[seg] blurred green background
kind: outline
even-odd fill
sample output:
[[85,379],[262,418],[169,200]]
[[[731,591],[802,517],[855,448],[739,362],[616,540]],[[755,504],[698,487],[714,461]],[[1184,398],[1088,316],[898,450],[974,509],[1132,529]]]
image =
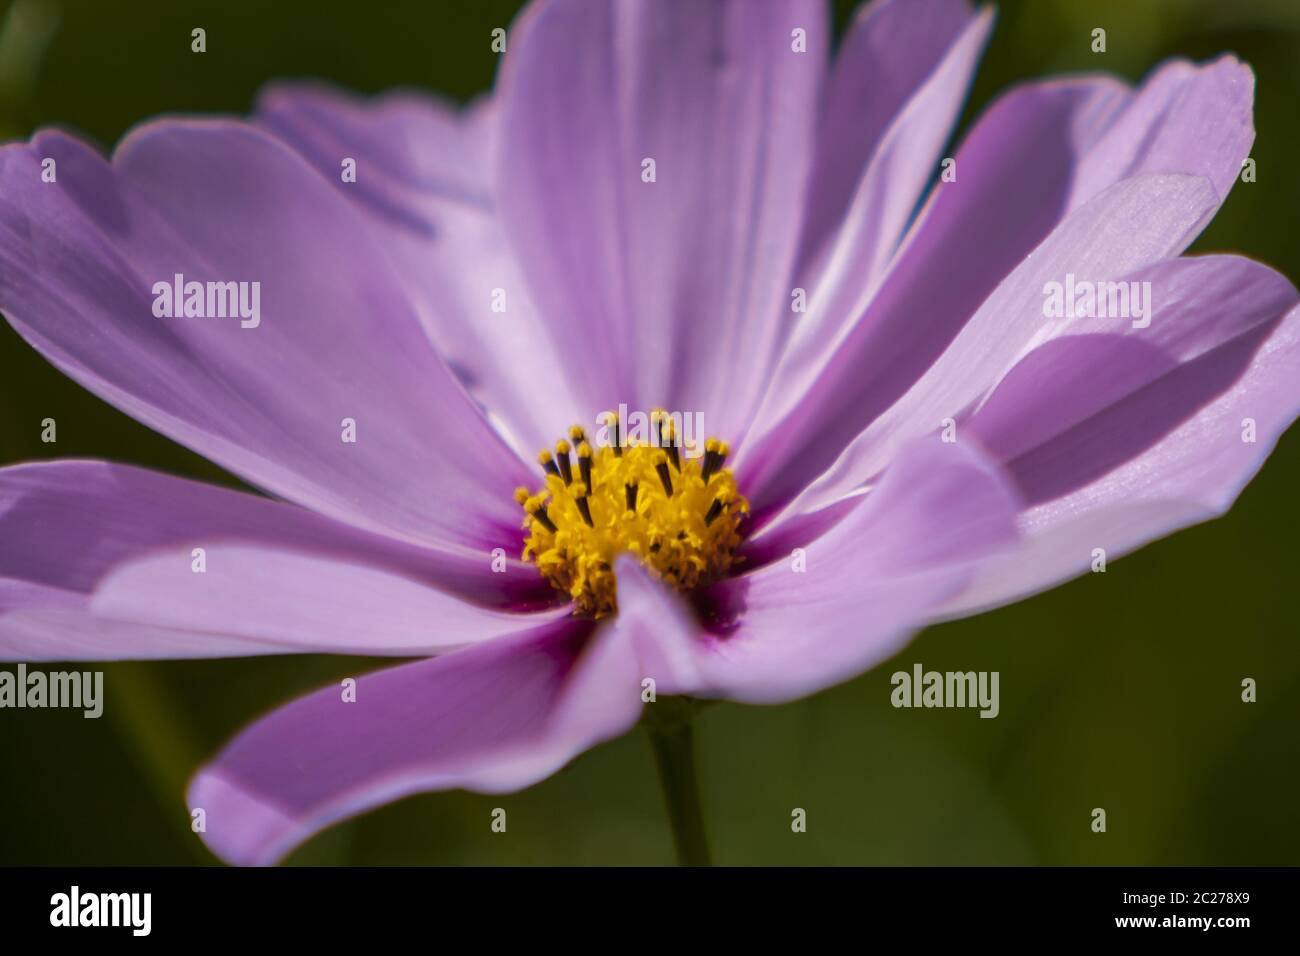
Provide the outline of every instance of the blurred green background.
[[[1228,517],[1169,538],[1092,575],[1022,604],[931,630],[870,674],[804,701],[777,708],[714,706],[696,724],[706,811],[718,863],[955,864],[1300,864],[1297,782],[1300,676],[1295,620],[1300,520],[1300,430],[1292,429]],[[273,78],[322,77],[364,93],[409,85],[464,99],[490,86],[497,66],[488,31],[510,23],[518,4],[485,0],[312,0],[0,0],[0,138],[24,137],[41,124],[64,124],[109,147],[134,123],[163,112],[246,112],[261,84]],[[244,722],[298,693],[381,662],[319,656],[209,662],[117,664],[107,667],[105,716],[88,722],[76,711],[0,711],[0,864],[215,863],[190,832],[182,791],[189,774]],[[1163,57],[1236,51],[1255,71],[1258,183],[1239,185],[1194,251],[1236,249],[1300,278],[1300,176],[1300,5],[1292,1],[1026,2],[1004,3],[961,127],[1006,84],[1052,72],[1106,70],[1136,80]],[[582,756],[563,772],[522,794],[488,797],[456,792],[409,798],[332,829],[293,854],[291,864],[672,863],[673,851],[648,742],[640,731]],[[57,373],[0,322],[0,464],[50,457],[103,457],[239,487],[239,481],[112,409]],[[892,709],[889,674],[916,661],[928,669],[1001,671],[1001,715],[984,721],[973,711]],[[1258,703],[1241,703],[1239,682],[1248,675],[1259,682]],[[207,28],[207,55],[189,53],[189,30]],[[40,443],[40,420],[58,419],[58,445]],[[1090,53],[1090,29],[1108,29],[1108,53]],[[491,834],[490,811],[508,808],[509,832]],[[793,807],[808,811],[808,833],[790,833]],[[1090,832],[1093,807],[1107,809],[1108,833]],[[854,4],[838,2],[835,17],[842,27]]]

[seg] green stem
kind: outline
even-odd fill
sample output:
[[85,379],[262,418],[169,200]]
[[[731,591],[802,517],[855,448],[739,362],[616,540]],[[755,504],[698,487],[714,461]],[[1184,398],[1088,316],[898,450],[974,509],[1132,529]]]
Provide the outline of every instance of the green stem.
[[145,771],[165,818],[196,861],[207,863],[212,859],[190,828],[188,810],[184,802],[187,778],[200,761],[201,753],[164,683],[158,679],[158,665],[154,662],[114,662],[106,675],[106,683],[114,689],[105,711],[111,707],[111,713],[125,742],[135,753],[140,767]]
[[692,724],[688,720],[668,726],[648,726],[674,838],[679,864],[685,866],[712,866],[699,796],[698,780],[695,768]]

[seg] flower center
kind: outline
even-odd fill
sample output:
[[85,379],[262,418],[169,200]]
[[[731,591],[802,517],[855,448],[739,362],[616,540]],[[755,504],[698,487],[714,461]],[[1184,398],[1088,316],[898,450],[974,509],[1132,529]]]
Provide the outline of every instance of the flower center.
[[614,412],[603,416],[610,442],[594,450],[580,425],[569,429],[570,440],[557,441],[554,453],[544,449],[537,457],[545,473],[545,487],[534,493],[520,486],[514,496],[525,511],[523,560],[535,563],[544,578],[574,601],[577,613],[599,618],[617,612],[615,559],[623,551],[635,556],[651,573],[680,590],[689,590],[718,579],[735,563],[741,537],[736,530],[749,505],[738,492],[732,471],[724,466],[729,447],[715,438],[707,439],[702,457],[697,446],[681,444],[672,417],[659,409],[651,414],[650,439],[625,437]]

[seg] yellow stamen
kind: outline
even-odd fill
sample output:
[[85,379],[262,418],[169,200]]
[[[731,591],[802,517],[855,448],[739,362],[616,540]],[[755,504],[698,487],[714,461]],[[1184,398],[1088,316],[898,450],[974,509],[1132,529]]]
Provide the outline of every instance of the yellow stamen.
[[559,470],[553,457],[551,452],[547,449],[542,449],[538,454],[537,458],[539,463],[547,474],[559,475]]
[[571,462],[569,458],[570,446],[568,442],[562,439],[557,442],[555,447],[558,470],[566,486],[572,482]]
[[[562,439],[556,446],[556,459],[546,450],[538,456],[546,474],[545,487],[530,497],[526,489],[517,489],[514,495],[525,511],[523,560],[535,563],[544,578],[574,601],[575,613],[600,618],[617,611],[617,582],[613,568],[619,554],[631,554],[654,575],[682,591],[704,586],[724,575],[734,563],[741,538],[737,528],[749,508],[730,470],[721,466],[728,448],[716,439],[708,439],[704,459],[680,457],[649,442],[593,449],[577,425],[569,430],[575,446]],[[667,414],[659,412],[650,416],[656,426],[663,419],[667,438],[676,439]],[[568,452],[576,446],[580,474],[572,474]]]

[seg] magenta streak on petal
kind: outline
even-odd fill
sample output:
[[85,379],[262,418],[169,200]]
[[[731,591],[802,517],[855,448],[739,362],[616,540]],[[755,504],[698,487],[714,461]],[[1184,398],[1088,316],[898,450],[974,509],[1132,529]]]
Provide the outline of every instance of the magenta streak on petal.
[[1021,501],[995,466],[971,446],[951,445],[931,437],[905,451],[891,466],[875,489],[857,500],[851,511],[827,533],[801,543],[805,572],[795,571],[795,555],[715,586],[704,598],[719,618],[718,631],[697,655],[701,694],[766,704],[791,700],[852,677],[895,652],[943,604],[968,584],[977,562],[1008,549],[1016,541],[1015,520]]

